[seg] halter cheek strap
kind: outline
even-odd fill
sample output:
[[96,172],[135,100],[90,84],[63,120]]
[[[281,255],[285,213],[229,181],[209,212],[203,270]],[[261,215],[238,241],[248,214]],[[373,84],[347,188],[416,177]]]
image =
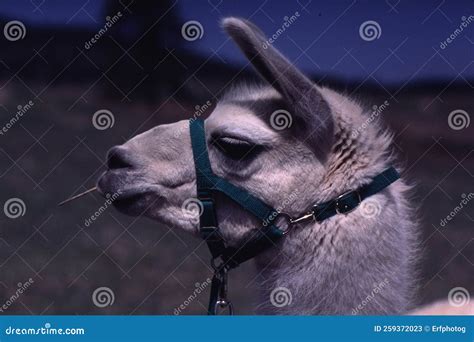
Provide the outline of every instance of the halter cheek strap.
[[220,192],[227,196],[263,222],[277,211],[249,193],[213,173],[209,159],[205,134],[204,120],[190,120],[190,129],[192,148],[196,172],[197,196],[201,203],[203,208],[200,218],[200,235],[206,242],[212,256],[211,263],[214,269],[214,275],[211,288],[211,297],[207,314],[215,315],[218,308],[227,309],[232,313],[232,304],[226,299],[227,285],[227,271],[254,257],[263,251],[275,245],[282,237],[283,233],[279,228],[272,224],[260,229],[251,230],[242,243],[239,248],[228,246],[219,231],[215,208],[215,203],[213,197],[215,192]]
[[[192,148],[196,172],[197,196],[202,204],[202,213],[200,213],[200,235],[206,242],[212,256],[211,264],[214,270],[208,314],[215,315],[219,309],[227,310],[231,315],[233,311],[231,302],[227,298],[227,272],[271,247],[276,245],[293,225],[311,220],[320,222],[337,214],[343,214],[353,210],[366,198],[382,190],[399,178],[398,172],[392,167],[373,178],[372,182],[356,190],[347,192],[330,201],[313,205],[312,210],[296,218],[292,218],[288,215],[276,210],[251,194],[246,190],[240,188],[213,173],[210,163],[205,134],[204,121],[200,119],[190,119],[190,131]],[[227,245],[219,230],[215,207],[214,196],[215,192],[220,192],[234,201],[261,221],[263,226],[252,230],[243,238],[238,247]],[[287,219],[288,229],[282,230],[274,223],[279,216]]]

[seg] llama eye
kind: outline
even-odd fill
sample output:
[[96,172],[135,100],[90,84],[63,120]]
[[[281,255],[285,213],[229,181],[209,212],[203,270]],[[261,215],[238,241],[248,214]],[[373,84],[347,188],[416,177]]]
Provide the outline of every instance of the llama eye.
[[234,160],[247,160],[252,158],[256,156],[261,150],[261,146],[257,145],[253,143],[235,138],[225,137],[218,137],[213,140],[213,145],[222,153],[226,156]]

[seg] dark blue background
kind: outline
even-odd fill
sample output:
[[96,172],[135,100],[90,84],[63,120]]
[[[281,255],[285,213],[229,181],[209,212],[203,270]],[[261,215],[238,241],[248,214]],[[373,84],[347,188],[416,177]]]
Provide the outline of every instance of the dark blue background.
[[[207,56],[213,49],[221,59],[241,64],[245,61],[230,42],[224,43],[227,38],[222,33],[218,25],[219,18],[231,15],[250,18],[270,36],[282,25],[285,16],[290,16],[297,10],[301,16],[275,43],[292,61],[308,72],[354,80],[370,78],[374,81],[403,83],[409,80],[435,79],[464,81],[474,77],[473,55],[474,49],[474,23],[470,24],[458,38],[442,51],[439,46],[461,24],[463,16],[474,15],[474,4],[473,0],[455,1],[360,1],[346,0],[330,1],[300,0],[292,2],[286,1],[233,1],[213,0],[205,1],[182,0],[175,2],[182,21],[197,20],[204,26],[204,35],[202,39],[188,44],[188,48],[194,49]],[[24,21],[28,25],[80,26],[94,29],[103,26],[103,1],[68,0],[33,1],[3,0],[0,5],[0,16]],[[359,25],[368,20],[375,20],[381,25],[382,33],[378,40],[367,42],[359,37]],[[311,44],[311,48],[303,52]]]

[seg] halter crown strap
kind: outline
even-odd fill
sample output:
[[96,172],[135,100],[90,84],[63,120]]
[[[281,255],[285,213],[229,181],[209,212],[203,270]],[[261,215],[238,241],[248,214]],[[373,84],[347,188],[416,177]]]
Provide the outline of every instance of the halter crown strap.
[[313,207],[313,217],[316,221],[321,222],[337,214],[347,213],[353,210],[365,199],[378,193],[401,177],[394,167],[390,167],[373,178],[371,182],[355,190],[349,191],[333,199],[326,202],[315,204]]

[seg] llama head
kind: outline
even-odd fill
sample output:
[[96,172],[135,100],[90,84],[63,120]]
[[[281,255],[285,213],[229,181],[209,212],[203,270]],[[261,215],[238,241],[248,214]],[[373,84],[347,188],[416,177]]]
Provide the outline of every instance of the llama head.
[[[228,18],[223,21],[224,28],[266,82],[266,86],[237,86],[227,93],[218,103],[205,124],[210,161],[214,173],[240,187],[276,208],[294,215],[310,204],[309,199],[298,193],[302,186],[317,186],[323,177],[325,166],[333,143],[334,125],[330,107],[317,87],[267,42],[262,32],[250,22],[235,18]],[[124,144],[110,149],[108,156],[108,170],[99,178],[98,187],[103,194],[117,194],[118,198],[114,202],[115,206],[125,213],[136,215],[142,214],[178,228],[197,233],[199,204],[196,198],[195,174],[188,120],[159,126],[133,138]],[[226,197],[217,194],[217,215],[223,235],[232,245],[251,228],[259,227],[263,224]]]

